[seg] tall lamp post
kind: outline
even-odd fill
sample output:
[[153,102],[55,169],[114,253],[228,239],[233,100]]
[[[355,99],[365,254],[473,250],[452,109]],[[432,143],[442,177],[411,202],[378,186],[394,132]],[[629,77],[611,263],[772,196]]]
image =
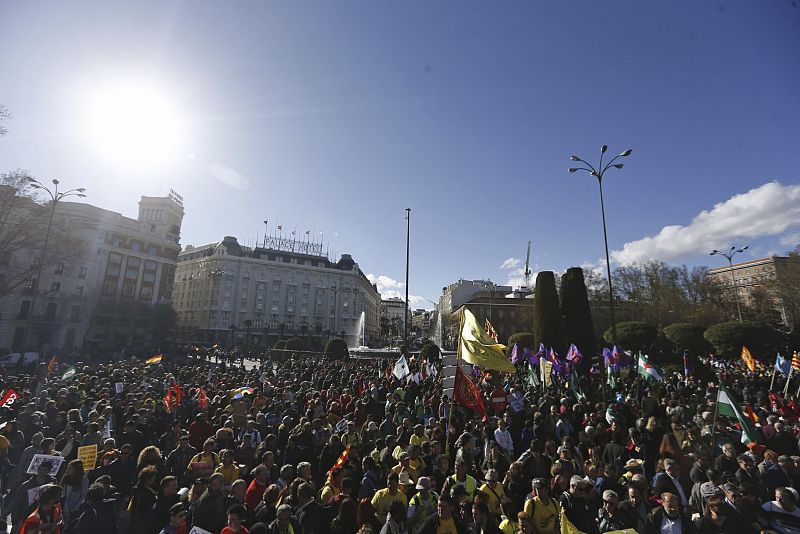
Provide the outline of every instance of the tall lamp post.
[[209,291],[209,304],[208,325],[207,327],[209,335],[209,341],[213,341],[213,334],[211,329],[211,325],[213,310],[212,311],[213,303],[213,297],[214,281],[218,280],[227,273],[222,269],[218,268],[208,269],[207,267],[200,272],[207,272],[208,276],[211,280],[211,283]]
[[408,350],[408,326],[409,304],[408,298],[409,284],[409,263],[410,241],[410,218],[411,208],[406,208],[407,232],[406,255],[406,265],[405,288],[405,298],[403,342],[402,353],[406,354]]
[[739,248],[733,246],[726,252],[714,249],[709,255],[721,255],[727,259],[729,263],[730,274],[734,290],[734,292],[739,320],[740,324],[743,320],[738,294],[738,286],[733,272],[732,259],[735,255],[735,254],[743,252],[749,248],[749,245]]
[[614,157],[604,165],[603,160],[604,156],[608,149],[607,145],[603,145],[601,148],[600,163],[596,168],[580,157],[575,155],[570,156],[570,160],[579,162],[585,165],[585,167],[569,168],[568,170],[571,174],[579,170],[588,172],[597,179],[599,187],[604,241],[609,291],[612,335],[612,342],[616,343],[617,338],[614,302],[611,274],[606,225],[602,184],[603,177],[606,171],[610,168],[623,169],[624,163],[614,163],[619,157],[627,157],[632,153],[632,149],[628,149]]
[[27,183],[32,189],[44,191],[51,198],[51,208],[46,232],[39,261],[37,265],[36,275],[32,287],[33,292],[32,296],[28,326],[26,334],[27,341],[25,346],[30,347],[33,338],[32,335],[38,290],[50,236],[57,204],[65,198],[72,197],[85,198],[85,188],[78,188],[60,192],[58,187],[60,183],[57,179],[52,179],[53,189],[49,188],[39,181],[31,177],[27,177]]

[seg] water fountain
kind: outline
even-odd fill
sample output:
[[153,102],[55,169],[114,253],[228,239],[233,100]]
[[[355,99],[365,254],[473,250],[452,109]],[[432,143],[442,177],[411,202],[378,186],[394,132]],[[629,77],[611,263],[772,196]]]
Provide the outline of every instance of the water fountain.
[[365,345],[365,313],[366,312],[362,311],[356,323],[355,330],[353,334],[354,338],[354,348],[358,348]]
[[436,322],[434,331],[433,335],[433,339],[437,346],[442,350],[442,323],[441,314],[437,309],[436,313],[437,317],[436,318]]

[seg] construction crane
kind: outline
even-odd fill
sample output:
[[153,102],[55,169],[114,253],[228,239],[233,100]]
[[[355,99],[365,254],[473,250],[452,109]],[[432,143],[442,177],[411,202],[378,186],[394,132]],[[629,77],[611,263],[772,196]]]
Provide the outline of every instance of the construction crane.
[[530,288],[529,279],[531,274],[530,263],[531,241],[528,241],[528,246],[526,260],[524,275],[525,277],[525,282],[526,288]]

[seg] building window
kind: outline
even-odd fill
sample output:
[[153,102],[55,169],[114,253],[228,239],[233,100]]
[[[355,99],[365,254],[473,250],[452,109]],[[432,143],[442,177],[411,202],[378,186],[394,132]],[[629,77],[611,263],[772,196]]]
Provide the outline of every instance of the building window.
[[146,260],[144,265],[144,269],[149,271],[153,271],[157,270],[157,262],[150,260]]
[[56,304],[58,303],[48,303],[45,315],[45,320],[50,321],[54,320],[56,315],[58,305]]
[[141,246],[140,243],[134,241],[134,242],[131,243],[131,250],[134,252],[138,252],[141,250]]
[[79,322],[80,320],[80,313],[81,309],[80,306],[71,306],[70,311],[70,319],[68,319],[72,322]]
[[153,283],[155,279],[155,273],[153,272],[149,272],[145,271],[142,278],[142,281],[146,283]]
[[248,290],[249,288],[250,279],[249,276],[245,276],[242,280],[242,289],[244,290]]
[[74,289],[75,296],[80,298],[81,297],[83,296],[84,288],[84,286],[78,285],[79,286],[75,286],[75,291]]
[[109,253],[109,263],[120,264],[122,261],[122,255],[118,253],[114,253],[113,252]]
[[126,271],[125,277],[126,279],[135,280],[138,278],[138,270],[134,268],[128,268]]
[[135,294],[136,284],[126,283],[123,287],[123,296],[126,297],[133,297]]
[[85,266],[81,266],[79,269],[78,278],[81,279],[86,279],[87,273],[87,267]]
[[20,309],[17,318],[20,319],[26,319],[29,317],[31,306],[31,301],[26,300],[21,302]]
[[59,281],[53,281],[52,283],[51,281],[51,286],[50,291],[53,292],[59,292],[61,287],[61,282]]
[[64,263],[58,263],[55,267],[54,274],[59,275],[63,275],[63,274],[65,267]]
[[142,299],[150,299],[152,296],[152,288],[148,286],[143,286],[140,291],[140,295]]
[[36,279],[34,278],[29,278],[25,281],[24,285],[24,289],[29,290],[33,290],[35,286]]

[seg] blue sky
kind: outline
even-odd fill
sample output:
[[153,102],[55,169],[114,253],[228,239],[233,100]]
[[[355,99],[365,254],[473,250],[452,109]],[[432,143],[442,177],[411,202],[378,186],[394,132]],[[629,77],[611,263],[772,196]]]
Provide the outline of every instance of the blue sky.
[[[412,305],[430,307],[445,285],[460,277],[518,281],[528,239],[532,241],[534,271],[597,264],[603,254],[597,186],[589,176],[566,173],[572,152],[595,161],[604,142],[612,152],[634,149],[623,170],[607,174],[605,185],[610,246],[618,263],[649,259],[709,265],[709,249],[749,242],[753,256],[786,251],[800,240],[800,178],[796,161],[800,113],[800,9],[793,0],[704,2],[691,1],[442,2],[5,2],[0,22],[0,101],[15,115],[0,143],[0,172],[22,167],[39,177],[87,188],[92,203],[134,216],[139,195],[166,194],[172,187],[186,198],[182,243],[203,244],[234,234],[244,241],[263,234],[263,219],[291,228],[324,230],[332,250],[351,253],[365,272],[379,278],[385,294],[402,293],[405,263],[405,207],[412,207],[411,282]],[[107,140],[85,131],[108,84],[116,87],[149,84],[174,111],[169,155],[156,164],[135,150],[107,151]]]

